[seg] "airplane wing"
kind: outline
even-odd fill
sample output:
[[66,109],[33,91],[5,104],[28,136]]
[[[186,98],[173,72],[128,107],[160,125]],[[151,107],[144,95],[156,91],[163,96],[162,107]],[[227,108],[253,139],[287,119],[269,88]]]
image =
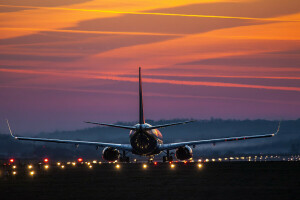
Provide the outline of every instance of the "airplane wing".
[[245,136],[235,137],[223,138],[206,140],[192,141],[175,143],[163,144],[160,145],[159,150],[163,151],[164,150],[169,150],[174,149],[185,146],[186,145],[194,145],[209,144],[209,143],[213,144],[221,142],[226,142],[233,141],[244,140],[260,138],[272,137],[278,134],[280,126],[280,124],[279,122],[278,128],[276,132],[271,134],[259,135]]
[[130,144],[122,144],[108,143],[98,142],[84,141],[66,140],[56,139],[38,138],[24,137],[20,137],[14,136],[11,130],[8,120],[6,120],[11,136],[15,139],[20,140],[35,141],[46,142],[61,143],[65,143],[79,145],[83,144],[84,145],[91,145],[97,147],[110,147],[115,148],[121,150],[132,151],[132,148]]

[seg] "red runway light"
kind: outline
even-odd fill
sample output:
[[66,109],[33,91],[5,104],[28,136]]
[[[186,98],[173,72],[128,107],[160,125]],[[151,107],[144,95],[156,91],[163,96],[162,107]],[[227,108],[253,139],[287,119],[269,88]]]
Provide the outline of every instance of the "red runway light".
[[49,159],[47,158],[45,158],[44,161],[46,163],[48,163]]
[[157,165],[157,162],[154,162],[154,165]]
[[82,158],[78,158],[78,162],[82,162],[84,160]]
[[14,162],[14,159],[11,159],[9,160],[11,164],[12,163]]

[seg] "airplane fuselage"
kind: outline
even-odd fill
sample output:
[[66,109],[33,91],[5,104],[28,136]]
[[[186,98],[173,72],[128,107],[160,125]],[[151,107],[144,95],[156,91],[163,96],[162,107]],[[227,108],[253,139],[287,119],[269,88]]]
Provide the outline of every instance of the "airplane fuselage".
[[134,154],[146,156],[158,154],[161,152],[158,148],[159,144],[163,144],[163,140],[162,135],[158,129],[153,129],[147,130],[147,128],[152,126],[151,125],[146,123],[144,124],[135,124],[136,130],[132,130],[129,135],[130,137],[130,143],[132,147],[133,151],[131,152]]

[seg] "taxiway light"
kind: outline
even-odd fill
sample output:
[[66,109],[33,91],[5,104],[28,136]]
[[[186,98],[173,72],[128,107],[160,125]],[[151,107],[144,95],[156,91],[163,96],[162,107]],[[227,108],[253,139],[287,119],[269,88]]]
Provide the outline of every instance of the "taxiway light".
[[174,166],[176,165],[172,164],[170,166],[172,169],[176,167]]
[[96,164],[97,162],[97,160],[94,160],[92,163]]
[[146,169],[147,169],[148,166],[145,164],[143,164],[143,168]]
[[28,165],[28,169],[32,169],[34,167],[32,165]]
[[61,168],[64,169],[66,167],[63,165],[61,165]]
[[12,174],[15,175],[18,173],[15,171],[13,171]]
[[120,169],[120,165],[118,163],[116,166],[116,169]]
[[59,162],[57,162],[57,165],[60,166],[62,164]]
[[72,162],[72,165],[75,166],[77,164],[74,162]]
[[89,168],[92,169],[92,165],[89,165]]
[[198,164],[198,168],[202,168],[202,164]]
[[14,166],[11,167],[14,169],[18,168],[14,165]]
[[34,171],[30,171],[29,175],[30,174],[32,176],[36,173]]
[[82,158],[78,158],[78,162],[82,162],[84,160]]
[[44,167],[46,170],[49,169],[49,165],[45,165]]
[[44,163],[48,163],[49,161],[48,157],[47,159],[46,157],[44,160]]
[[14,159],[10,159],[9,162],[12,163],[14,162]]

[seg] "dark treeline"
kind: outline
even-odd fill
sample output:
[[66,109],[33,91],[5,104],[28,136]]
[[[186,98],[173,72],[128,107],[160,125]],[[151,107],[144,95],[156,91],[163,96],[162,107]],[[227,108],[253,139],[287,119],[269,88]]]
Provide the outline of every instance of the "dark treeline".
[[[241,136],[272,133],[276,131],[278,125],[278,121],[260,120],[232,120],[213,119],[209,120],[199,120],[193,123],[160,129],[164,137],[164,143],[173,142],[207,139],[226,137]],[[300,153],[300,119],[296,120],[290,120],[282,121],[280,131],[278,136],[270,138],[249,140],[247,141],[229,142],[215,145],[208,145],[197,146],[194,150],[194,156],[222,156],[231,155],[254,154],[296,154]],[[80,156],[88,158],[97,158],[101,157],[101,148],[96,152],[95,147],[82,145],[77,148],[73,145],[69,144],[60,144],[36,142],[20,141],[12,139],[9,135],[0,133],[0,159],[5,159],[9,157],[22,158],[40,158],[46,156],[57,159],[72,158],[76,158]],[[58,131],[50,133],[41,133],[33,137],[39,137],[63,139],[107,142],[120,143],[129,143],[128,132],[127,130],[106,127],[94,126],[95,127],[73,131]],[[182,119],[177,120],[167,120],[153,121],[149,120],[146,122],[153,125],[158,124],[170,123],[178,121],[182,121]],[[124,123],[121,122],[118,124],[131,125],[135,123]]]

